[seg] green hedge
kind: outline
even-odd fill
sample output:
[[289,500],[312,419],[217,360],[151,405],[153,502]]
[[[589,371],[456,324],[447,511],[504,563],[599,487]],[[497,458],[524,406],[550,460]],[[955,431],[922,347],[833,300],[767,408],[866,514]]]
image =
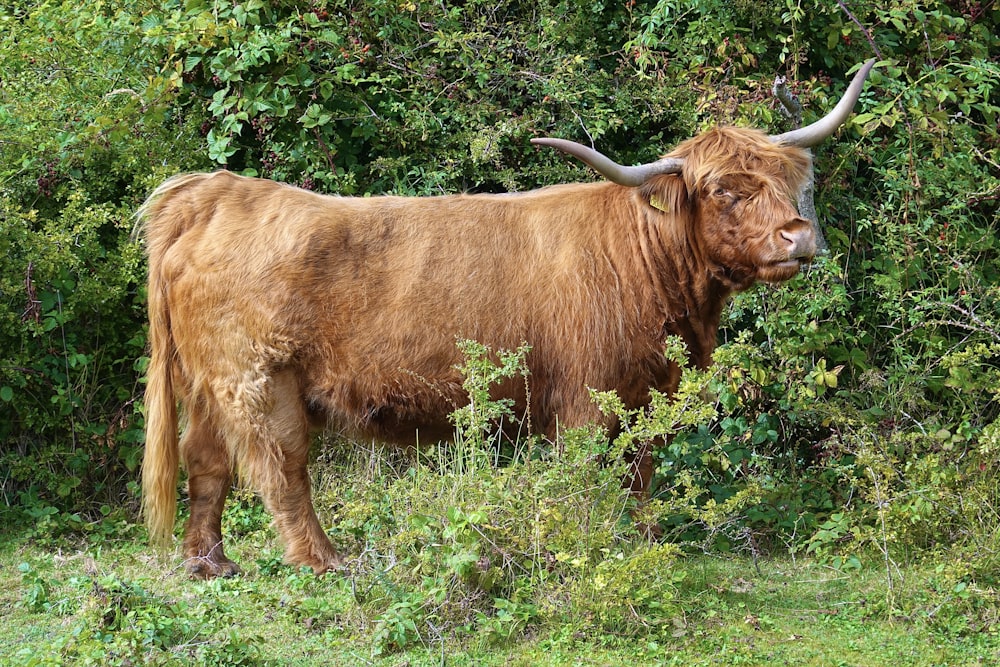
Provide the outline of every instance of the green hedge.
[[817,206],[831,253],[803,276],[780,288],[760,288],[735,298],[724,323],[717,419],[682,434],[660,452],[662,498],[678,493],[678,465],[686,484],[701,485],[696,502],[724,502],[753,486],[757,498],[729,534],[679,513],[671,519],[678,535],[732,545],[749,529],[774,542],[808,539],[820,550],[831,533],[819,531],[839,509],[854,509],[857,526],[870,525],[879,501],[865,497],[878,469],[900,494],[911,488],[906,465],[930,457],[955,485],[996,458],[1000,401],[1000,266],[998,256],[1000,13],[992,4],[906,0],[891,7],[855,7],[833,2],[497,2],[253,1],[233,3],[128,0],[84,5],[55,1],[0,4],[0,97],[0,352],[0,489],[11,520],[45,517],[48,526],[84,529],[116,508],[135,508],[135,470],[141,457],[144,350],[144,264],[131,235],[132,213],[155,183],[178,171],[224,167],[340,194],[504,191],[592,177],[585,168],[558,155],[530,149],[529,138],[545,134],[589,142],[623,162],[648,161],[713,122],[786,129],[769,92],[774,73],[785,73],[811,116],[825,112],[842,91],[849,68],[874,54],[881,60],[849,124],[817,152]]

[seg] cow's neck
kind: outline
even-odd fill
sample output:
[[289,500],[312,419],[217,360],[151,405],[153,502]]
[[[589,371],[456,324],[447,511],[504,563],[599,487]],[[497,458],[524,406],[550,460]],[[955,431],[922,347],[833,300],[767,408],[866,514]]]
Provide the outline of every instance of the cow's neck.
[[649,296],[652,301],[640,307],[647,312],[655,313],[661,326],[662,335],[678,335],[686,344],[692,365],[699,368],[707,368],[711,363],[723,307],[731,292],[730,288],[712,274],[698,248],[682,237],[664,238],[656,234],[652,225],[640,235],[639,249],[644,269],[648,275],[652,290]]
[[705,303],[700,314],[689,313],[682,317],[665,320],[663,329],[665,335],[675,335],[680,337],[686,344],[692,365],[702,369],[707,368],[712,362],[712,354],[715,348],[721,312],[725,297]]

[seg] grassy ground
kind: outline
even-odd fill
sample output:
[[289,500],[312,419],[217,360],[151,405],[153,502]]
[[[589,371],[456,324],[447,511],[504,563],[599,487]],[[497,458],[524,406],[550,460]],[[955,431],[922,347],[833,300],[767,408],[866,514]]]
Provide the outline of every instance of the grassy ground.
[[[237,578],[206,583],[187,580],[176,554],[152,554],[138,537],[47,546],[8,533],[0,547],[0,665],[85,664],[227,664],[330,665],[662,665],[991,665],[1000,663],[1000,638],[993,632],[971,631],[962,614],[968,601],[958,594],[933,597],[933,606],[919,601],[938,585],[935,566],[913,566],[893,572],[892,589],[878,563],[845,574],[806,560],[775,559],[759,561],[701,556],[684,558],[678,566],[686,573],[677,595],[683,612],[660,627],[644,629],[630,637],[588,634],[571,622],[544,619],[505,642],[473,631],[432,638],[406,651],[373,656],[372,635],[379,629],[358,610],[359,593],[344,576],[330,575],[320,578],[276,564],[280,553],[269,532],[259,532],[233,545],[232,551],[246,571]],[[910,609],[906,617],[889,609]]]

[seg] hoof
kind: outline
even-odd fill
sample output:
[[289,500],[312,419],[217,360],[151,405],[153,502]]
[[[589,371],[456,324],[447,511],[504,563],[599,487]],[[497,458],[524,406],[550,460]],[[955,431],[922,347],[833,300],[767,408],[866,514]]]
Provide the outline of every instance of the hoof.
[[343,561],[338,557],[320,564],[313,565],[311,566],[315,575],[319,575],[338,570],[342,567]]
[[315,575],[320,575],[332,571],[338,570],[343,565],[343,560],[333,549],[319,556],[311,554],[306,555],[293,553],[286,553],[284,561],[288,564],[294,567],[310,567]]
[[219,577],[229,578],[240,573],[240,568],[235,562],[216,552],[211,552],[206,555],[189,555],[185,562],[186,568],[191,578],[207,580]]
[[206,557],[196,557],[188,560],[186,565],[189,575],[193,578],[206,580],[221,577],[228,578],[236,575],[240,573],[240,567],[234,562],[229,560],[219,561],[214,561],[210,560]]

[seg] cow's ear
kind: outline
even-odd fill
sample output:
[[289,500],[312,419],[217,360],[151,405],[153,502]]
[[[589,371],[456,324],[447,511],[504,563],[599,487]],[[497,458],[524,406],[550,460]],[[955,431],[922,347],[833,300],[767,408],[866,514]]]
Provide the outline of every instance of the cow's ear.
[[642,198],[651,207],[669,215],[674,215],[688,208],[689,197],[684,179],[679,175],[660,175],[647,180],[640,188]]

